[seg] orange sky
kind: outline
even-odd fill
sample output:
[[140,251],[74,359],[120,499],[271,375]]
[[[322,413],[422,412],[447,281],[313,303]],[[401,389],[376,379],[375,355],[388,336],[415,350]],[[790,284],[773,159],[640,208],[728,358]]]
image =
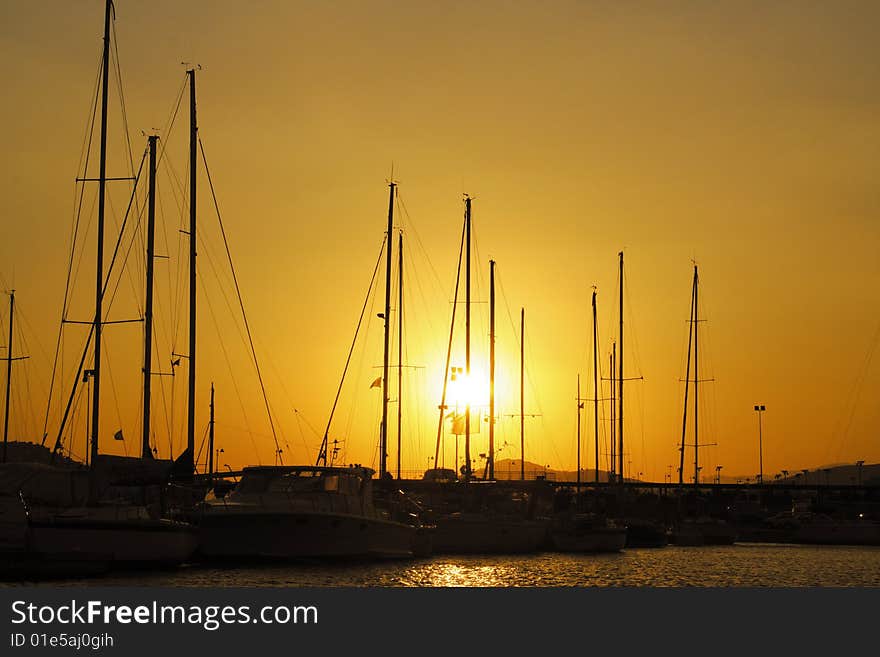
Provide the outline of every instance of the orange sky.
[[[497,458],[518,458],[518,377],[518,314],[526,307],[527,412],[542,414],[526,421],[526,459],[559,469],[575,467],[575,376],[590,382],[590,286],[599,286],[602,366],[615,325],[617,251],[627,254],[627,376],[645,376],[626,388],[627,474],[661,480],[678,456],[692,258],[701,270],[701,376],[716,380],[701,387],[701,440],[719,444],[700,453],[706,471],[755,476],[758,461],[756,403],[764,403],[764,472],[880,458],[880,364],[871,358],[880,321],[880,188],[875,161],[880,143],[880,54],[874,32],[880,9],[871,2],[809,3],[426,2],[119,2],[116,24],[130,139],[138,161],[148,132],[165,124],[184,76],[181,61],[198,62],[200,127],[286,461],[313,461],[319,440],[305,422],[323,432],[383,233],[391,164],[407,211],[401,220],[407,241],[407,363],[424,367],[406,371],[403,470],[422,471],[432,453],[465,191],[475,196],[474,361],[487,371],[488,258],[497,259],[499,276],[499,444],[510,443]],[[65,278],[77,169],[100,54],[103,2],[5,2],[0,10],[0,65],[4,82],[0,286],[16,288],[30,360],[17,363],[11,437],[40,436]],[[274,446],[246,352],[208,260],[222,268],[222,252],[205,177],[199,179],[204,242],[201,248],[197,442],[205,429],[209,381],[218,385],[218,441],[230,466],[273,462]],[[369,388],[381,362],[380,297],[358,348],[330,435],[345,441],[345,460],[375,465],[380,393]],[[123,325],[106,330],[114,383],[102,397],[102,449],[122,451],[109,437],[122,426],[132,452],[138,437],[140,327]],[[168,173],[160,173],[164,260],[156,265],[163,326],[154,367],[167,372],[174,312],[181,327],[185,311],[168,299],[186,244]],[[86,242],[72,319],[87,319],[94,274],[92,242]],[[111,320],[136,316],[143,285],[135,270],[123,280]],[[112,87],[109,175],[125,175],[116,87]],[[168,142],[169,159],[183,181],[187,170],[184,110]],[[173,443],[179,451],[185,381],[164,379],[166,408],[175,405]],[[71,327],[65,345],[66,377],[83,329]],[[157,408],[157,443],[166,457],[168,418]],[[592,417],[586,415],[583,451],[592,465]],[[118,182],[110,201],[118,217],[127,198]],[[457,340],[452,364],[464,365],[463,345]],[[186,329],[178,329],[176,346],[186,350]],[[472,451],[486,451],[484,432]]]

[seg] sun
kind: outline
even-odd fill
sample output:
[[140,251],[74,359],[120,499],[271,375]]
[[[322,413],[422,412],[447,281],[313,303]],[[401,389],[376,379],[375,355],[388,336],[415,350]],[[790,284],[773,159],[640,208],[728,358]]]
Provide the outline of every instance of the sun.
[[470,374],[466,374],[462,368],[455,367],[451,369],[449,384],[449,401],[460,408],[469,407],[473,409],[489,405],[489,396],[487,378],[480,368],[472,368]]

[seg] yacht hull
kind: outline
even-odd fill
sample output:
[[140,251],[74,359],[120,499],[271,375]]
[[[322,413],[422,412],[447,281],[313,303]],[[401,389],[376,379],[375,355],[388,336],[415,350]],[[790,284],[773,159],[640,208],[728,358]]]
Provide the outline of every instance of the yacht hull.
[[167,520],[96,520],[87,518],[53,518],[45,520],[32,520],[29,525],[28,553],[47,561],[62,562],[94,562],[123,567],[174,565],[185,562],[194,553],[197,546],[197,536],[194,528],[186,524]]
[[626,543],[626,529],[613,529],[587,529],[582,531],[574,530],[570,531],[560,530],[551,533],[552,544],[557,551],[566,552],[582,552],[591,553],[618,552],[624,548]]
[[548,523],[538,520],[506,519],[487,517],[447,516],[436,519],[436,528],[433,540],[434,553],[463,553],[476,554],[495,553],[500,554],[537,552],[547,540]]
[[407,558],[413,556],[413,548],[416,543],[416,527],[402,523],[346,514],[298,512],[236,512],[211,511],[203,515],[199,523],[199,555],[208,559],[239,559],[260,558],[283,559],[310,558]]
[[734,545],[737,537],[735,528],[723,523],[698,523],[682,523],[671,532],[669,541],[678,546]]

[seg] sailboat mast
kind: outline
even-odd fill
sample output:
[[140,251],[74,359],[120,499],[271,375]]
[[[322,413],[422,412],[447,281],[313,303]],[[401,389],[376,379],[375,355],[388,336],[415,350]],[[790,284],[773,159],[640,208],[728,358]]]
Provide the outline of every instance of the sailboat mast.
[[213,475],[215,470],[214,457],[214,439],[215,435],[214,430],[215,422],[214,407],[214,385],[212,381],[211,385],[210,404],[209,435],[208,466],[208,472],[210,480],[213,481]]
[[379,476],[383,478],[387,470],[387,450],[388,406],[389,396],[388,392],[389,368],[390,313],[391,293],[392,250],[393,208],[396,183],[389,182],[389,201],[387,225],[387,238],[385,294],[384,319],[383,377],[382,382],[382,393],[383,397],[382,410],[382,419],[380,437],[380,453]]
[[[465,219],[466,225],[466,304],[465,308],[466,322],[466,380],[470,388],[470,376],[471,372],[470,361],[470,328],[471,294],[471,197],[465,196],[466,215]],[[471,401],[469,398],[466,402],[465,415],[465,475],[468,481],[471,477],[470,448],[470,423]]]
[[617,463],[616,462],[616,425],[615,421],[616,411],[616,400],[615,385],[616,377],[615,370],[616,348],[616,343],[612,342],[612,351],[610,355],[610,387],[611,391],[610,398],[610,424],[611,428],[610,435],[610,459],[611,465],[610,470],[611,480],[615,479]]
[[[445,415],[446,405],[447,388],[449,380],[449,372],[457,306],[460,285],[462,252],[463,253],[466,227],[463,223],[460,244],[460,248],[457,267],[449,335],[447,346],[447,351],[444,372],[444,376],[441,397],[441,401],[439,405],[439,414],[435,453],[433,461],[435,468],[439,467],[440,450],[441,442],[443,435],[443,423]],[[445,459],[445,448],[444,450],[444,461]],[[457,446],[457,436],[456,438],[456,448]]]
[[103,46],[100,149],[96,263],[96,282],[94,332],[95,345],[94,354],[91,444],[92,464],[98,454],[100,383],[103,276],[104,227],[105,211],[107,127],[110,33],[110,17],[113,10],[112,0],[107,0],[105,8],[105,16]]
[[686,366],[683,418],[682,427],[682,435],[680,449],[680,463],[678,471],[679,477],[679,484],[683,484],[684,452],[685,452],[686,432],[688,399],[690,376],[690,368],[692,344],[696,324],[694,310],[696,296],[697,274],[695,266],[689,322],[688,343],[688,348]]
[[580,385],[580,373],[577,376],[577,392],[576,396],[577,418],[577,428],[576,432],[577,444],[577,483],[580,484],[581,480],[581,410],[582,406],[581,402]]
[[696,486],[699,482],[699,475],[698,456],[699,452],[698,431],[698,390],[699,380],[698,357],[698,278],[697,265],[694,265],[694,325],[693,333],[694,339],[694,483]]
[[398,284],[399,288],[398,307],[398,397],[397,430],[397,478],[401,480],[401,441],[402,419],[402,383],[403,361],[403,290],[404,286],[403,273],[403,235],[401,231],[399,235],[398,262]]
[[594,426],[595,448],[595,481],[599,482],[599,445],[598,422],[598,393],[598,342],[597,319],[597,294],[595,289],[592,295],[593,329],[593,358],[594,380]]
[[8,430],[10,405],[11,375],[11,367],[13,359],[12,353],[13,345],[13,328],[14,306],[14,300],[15,290],[10,291],[10,304],[9,327],[7,347],[7,372],[5,396],[4,428],[2,461],[4,464],[7,460]]
[[194,459],[196,367],[196,251],[197,235],[196,231],[197,197],[197,152],[198,134],[196,104],[196,81],[195,68],[187,71],[190,81],[190,236],[189,265],[189,357],[188,390],[187,447],[187,459],[191,464]]
[[491,481],[495,479],[494,468],[494,435],[495,413],[495,344],[496,340],[495,333],[495,268],[496,264],[494,260],[490,260],[490,344],[489,381],[490,385],[489,392],[489,440],[488,463],[488,477]]
[[624,423],[623,419],[624,409],[624,328],[623,310],[624,288],[624,267],[623,250],[619,254],[620,283],[619,310],[619,336],[620,352],[618,365],[619,369],[618,383],[619,387],[618,404],[619,404],[618,423],[618,437],[619,447],[618,451],[620,482],[625,482],[624,470]]
[[142,446],[141,455],[144,459],[152,457],[152,452],[150,448],[151,392],[151,383],[153,300],[154,250],[155,216],[156,168],[156,145],[158,137],[154,135],[148,137],[149,149],[148,225],[147,230],[146,269],[146,295],[144,325],[143,397]]
[[524,421],[525,417],[524,410],[524,308],[521,308],[521,319],[520,362],[520,426],[521,448],[521,480],[525,480],[524,465]]

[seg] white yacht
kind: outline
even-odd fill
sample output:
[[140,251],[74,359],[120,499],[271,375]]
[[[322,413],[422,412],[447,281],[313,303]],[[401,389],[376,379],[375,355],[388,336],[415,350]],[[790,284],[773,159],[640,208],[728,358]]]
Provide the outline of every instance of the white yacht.
[[222,499],[205,500],[198,517],[200,555],[207,559],[379,558],[403,558],[413,556],[414,546],[418,545],[420,528],[417,515],[399,504],[377,504],[373,489],[372,469],[362,467],[287,466],[257,466],[245,468],[239,484]]

